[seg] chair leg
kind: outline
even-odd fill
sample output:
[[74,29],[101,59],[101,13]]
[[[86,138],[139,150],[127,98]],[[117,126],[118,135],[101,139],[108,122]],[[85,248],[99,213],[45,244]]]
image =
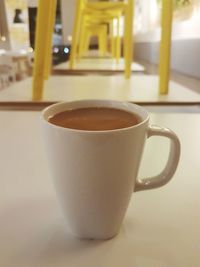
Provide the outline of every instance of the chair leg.
[[47,30],[49,34],[48,35],[47,45],[46,54],[45,66],[44,77],[47,80],[49,77],[51,71],[52,63],[52,37],[54,26],[55,21],[56,9],[57,0],[52,0],[51,3],[50,14],[48,22],[48,30]]
[[116,62],[118,65],[121,54],[121,44],[120,40],[121,42],[120,37],[120,17],[118,17],[117,20],[117,29],[116,44]]
[[52,0],[47,1],[39,0],[38,10],[37,21],[36,35],[35,50],[35,54],[33,72],[32,98],[33,100],[37,101],[42,99],[44,83],[44,73],[45,67],[46,53],[43,52],[46,51],[47,47],[47,43],[48,37],[50,33],[46,28],[47,23],[50,16],[51,10],[51,4]]
[[73,69],[74,67],[74,62],[76,57],[78,42],[78,38],[79,30],[81,19],[81,0],[77,0],[76,2],[76,6],[75,17],[73,31],[72,37],[72,41],[70,55],[69,65],[70,69]]
[[159,90],[160,94],[167,94],[168,92],[169,75],[170,71],[170,65],[171,35],[172,26],[173,6],[173,0],[164,1],[164,0],[162,2],[163,4],[162,9],[163,7],[162,14],[162,30],[160,48],[160,53],[159,74]]
[[80,28],[80,32],[79,36],[80,36],[79,40],[78,51],[78,56],[77,58],[79,62],[81,60],[79,59],[83,56],[84,50],[85,36],[86,34],[86,24],[85,20],[83,16],[81,16]]
[[81,29],[80,34],[80,39],[78,49],[78,53],[77,58],[78,62],[80,62],[80,58],[83,56],[83,52],[84,48],[82,47],[84,47],[85,37],[85,33],[84,29]]
[[115,58],[116,52],[115,40],[114,29],[114,21],[112,21],[111,26],[111,53],[113,58]]
[[99,50],[99,53],[102,58],[104,54],[104,43],[103,36],[102,32],[99,32],[98,35]]
[[125,25],[124,44],[124,51],[125,69],[125,76],[128,80],[130,78],[131,74],[131,66],[133,59],[133,16],[134,12],[133,7],[134,9],[134,0],[129,0],[128,3],[127,7],[126,5],[125,16]]
[[103,53],[105,57],[107,50],[107,25],[104,25],[103,32],[103,42],[104,44],[103,49]]
[[90,41],[91,36],[89,32],[86,32],[85,34],[83,46],[83,52],[84,54],[89,51]]
[[102,31],[101,29],[98,36],[99,48],[100,54],[101,56],[105,56],[106,52],[107,44],[107,28],[106,26],[102,28]]

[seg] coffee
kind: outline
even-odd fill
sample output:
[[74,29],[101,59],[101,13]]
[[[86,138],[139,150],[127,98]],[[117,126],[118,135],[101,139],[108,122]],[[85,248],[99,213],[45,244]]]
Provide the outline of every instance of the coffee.
[[90,107],[86,108],[81,108],[69,110],[64,111],[56,114],[48,119],[49,122],[56,125],[61,127],[74,129],[83,130],[96,131],[111,130],[130,127],[135,125],[139,123],[139,118],[135,115],[129,112],[122,110],[113,108],[99,107]]

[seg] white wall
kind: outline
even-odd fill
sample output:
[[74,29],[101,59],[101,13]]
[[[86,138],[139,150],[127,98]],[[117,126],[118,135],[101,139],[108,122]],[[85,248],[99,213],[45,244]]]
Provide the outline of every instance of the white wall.
[[71,36],[72,34],[73,25],[74,17],[76,2],[75,0],[61,0],[61,14],[62,18],[63,36],[63,44],[70,44],[70,41],[68,40],[68,36]]
[[[199,24],[200,26],[200,20],[187,20],[189,21],[175,22],[173,23],[172,36],[172,40],[189,39],[195,39],[200,38],[200,29]],[[141,33],[136,35],[135,38],[135,42],[156,42],[160,41],[161,31],[160,27],[145,33]]]
[[[176,71],[199,79],[200,77],[200,39],[196,39],[192,38],[194,39],[184,39],[176,40],[172,41],[171,54],[171,69]],[[134,55],[135,60],[139,60],[141,59],[149,62],[154,64],[158,64],[159,62],[159,49],[160,43],[158,42],[144,42],[142,43],[136,43],[135,46],[135,57]]]
[[[26,49],[30,47],[29,40],[29,35],[28,18],[27,1],[25,0],[16,1],[10,0],[6,0],[5,2],[7,19],[8,23],[9,32],[11,45],[11,49],[14,50]],[[23,23],[14,23],[13,20],[15,12],[15,8],[16,9],[20,8],[22,12],[22,15]]]
[[[196,7],[190,19],[183,21],[174,21],[173,25],[172,36],[171,59],[171,68],[181,73],[189,75],[198,78],[200,78],[200,22],[200,8]],[[145,60],[158,65],[159,59],[159,45],[161,33],[161,29],[157,27],[157,28],[151,31],[144,33],[137,34],[135,37],[135,58]]]

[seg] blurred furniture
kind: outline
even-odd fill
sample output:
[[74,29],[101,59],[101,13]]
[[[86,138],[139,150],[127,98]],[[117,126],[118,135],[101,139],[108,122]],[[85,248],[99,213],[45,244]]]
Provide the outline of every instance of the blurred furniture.
[[8,70],[3,69],[3,71],[0,65],[0,90],[4,89],[10,85],[9,72],[6,71]]
[[19,51],[17,51],[5,50],[0,53],[0,69],[1,85],[0,87],[3,88],[7,87],[11,84],[10,83],[25,79],[26,78],[30,76],[31,76],[31,54],[27,52],[27,53]]
[[52,49],[52,62],[54,66],[64,62],[67,62],[69,59],[70,50],[70,46],[64,45],[54,45]]
[[[132,39],[133,33],[133,9],[134,5],[133,0],[121,1],[102,2],[98,1],[94,2],[90,2],[89,0],[77,0],[75,16],[73,33],[72,40],[72,45],[70,57],[70,67],[74,69],[74,63],[78,53],[78,46],[82,46],[82,43],[80,42],[81,36],[85,34],[85,30],[84,27],[93,26],[95,34],[95,27],[97,28],[104,23],[112,23],[115,18],[119,21],[120,16],[124,15],[124,42],[123,49],[124,47],[125,70],[125,77],[130,79],[131,71],[131,65],[133,58],[133,43]],[[120,47],[120,37],[118,31],[118,43],[118,47]],[[119,58],[121,48],[118,48],[117,58]],[[104,37],[103,36],[102,41],[104,44],[106,41]],[[117,53],[112,52],[113,55]],[[114,36],[111,37],[114,38]]]
[[16,79],[19,80],[23,79],[31,75],[31,68],[29,58],[28,59],[27,55],[13,55],[13,61],[16,65],[17,70]]
[[15,63],[13,61],[11,56],[4,54],[6,53],[1,53],[3,54],[0,54],[0,89],[3,89],[9,86],[10,84],[11,83],[16,81],[16,72],[17,74]]
[[[41,116],[40,112],[20,111],[0,111],[0,120],[2,127],[0,133],[0,160],[1,164],[0,187],[0,266],[5,267],[67,267],[123,267],[199,267],[200,257],[199,249],[200,239],[199,231],[200,219],[199,205],[200,197],[199,191],[200,185],[199,172],[200,174],[199,154],[200,140],[199,136],[200,128],[200,114],[183,114],[157,113],[151,114],[151,123],[168,126],[178,134],[182,145],[182,153],[179,166],[171,182],[162,188],[139,193],[134,193],[122,226],[118,235],[113,239],[107,241],[93,240],[80,240],[68,234],[66,224],[60,210],[44,153],[39,122]],[[164,143],[160,138],[156,138],[145,147],[143,163],[140,169],[139,177],[147,177],[158,172],[164,166],[166,158],[163,151],[167,151],[168,142]],[[186,122],[190,122],[188,131]],[[162,157],[158,156],[162,153]]]

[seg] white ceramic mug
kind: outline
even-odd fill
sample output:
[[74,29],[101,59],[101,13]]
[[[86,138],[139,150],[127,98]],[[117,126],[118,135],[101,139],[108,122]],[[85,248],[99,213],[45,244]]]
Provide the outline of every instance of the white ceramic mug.
[[[178,138],[171,130],[157,126],[150,126],[148,112],[140,106],[131,103],[105,100],[83,100],[81,101],[54,104],[48,107],[44,110],[42,116],[44,135],[50,170],[55,183],[57,193],[64,211],[69,230],[75,235],[80,238],[105,239],[111,238],[117,234],[124,217],[133,191],[140,191],[159,187],[165,185],[172,177],[177,167],[180,154],[180,143]],[[95,131],[76,130],[57,126],[48,122],[48,118],[60,112],[70,109],[82,108],[84,107],[108,107],[120,109],[136,114],[140,119],[140,123],[131,127],[113,130]],[[155,135],[169,138],[171,143],[169,157],[166,165],[164,169],[159,175],[143,180],[138,180],[137,177],[145,142],[147,138]]]

